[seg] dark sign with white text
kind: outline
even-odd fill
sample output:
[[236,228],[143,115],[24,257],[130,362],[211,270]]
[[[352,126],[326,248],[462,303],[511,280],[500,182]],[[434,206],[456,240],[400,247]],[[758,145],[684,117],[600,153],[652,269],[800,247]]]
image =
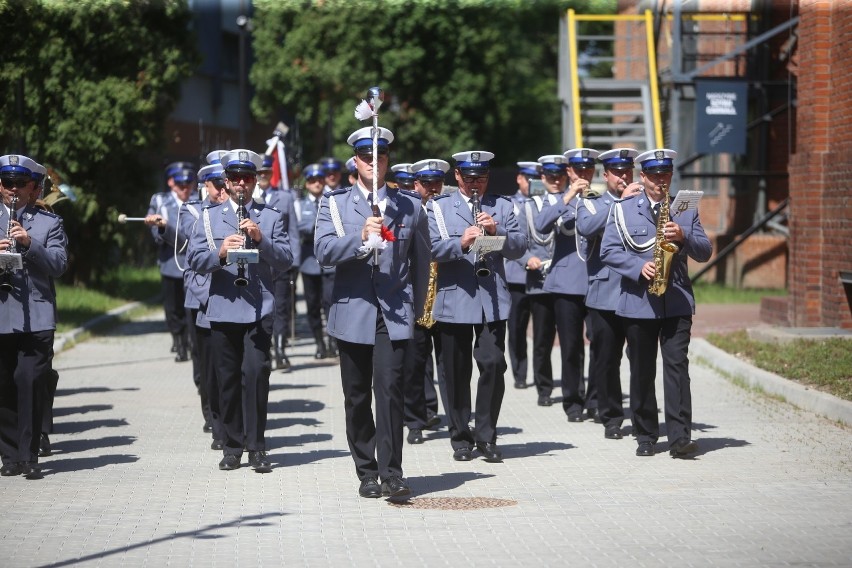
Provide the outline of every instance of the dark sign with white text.
[[748,83],[742,82],[696,81],[696,139],[695,144],[697,153],[710,154],[728,153],[741,155],[746,153],[747,108],[748,92]]

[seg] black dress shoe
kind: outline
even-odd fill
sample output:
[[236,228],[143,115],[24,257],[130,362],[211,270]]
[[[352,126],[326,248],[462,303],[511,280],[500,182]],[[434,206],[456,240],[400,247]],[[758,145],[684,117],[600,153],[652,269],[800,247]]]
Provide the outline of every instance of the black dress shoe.
[[397,476],[393,476],[384,480],[381,485],[381,492],[383,496],[393,497],[400,497],[410,495],[411,491],[406,481],[400,477]]
[[0,469],[0,476],[16,476],[21,474],[23,470],[21,464],[17,462],[4,464]]
[[332,337],[328,337],[328,341],[327,358],[337,358],[339,355],[336,339]]
[[228,471],[235,470],[240,468],[240,456],[234,455],[225,455],[219,464],[219,469]]
[[38,453],[39,457],[46,457],[52,455],[51,444],[48,435],[42,432],[39,444],[39,451]]
[[586,410],[586,415],[588,419],[592,420],[596,423],[600,423],[599,413],[597,408],[589,408],[587,409]]
[[288,371],[291,370],[291,364],[288,357],[284,354],[281,358],[280,364],[278,366],[278,370],[284,371]]
[[467,447],[468,448],[460,448],[454,451],[453,455],[453,459],[457,461],[471,461],[473,457],[471,448]]
[[695,453],[698,449],[697,442],[685,438],[680,438],[671,444],[669,452],[672,458],[685,458],[689,457],[689,454]]
[[605,429],[605,438],[610,439],[622,439],[621,429],[620,426],[616,426],[607,426]]
[[327,358],[327,351],[325,346],[323,342],[319,341],[317,344],[317,349],[314,356],[315,360],[319,360]]
[[496,443],[489,443],[477,442],[476,446],[486,462],[497,463],[502,461],[502,453],[499,449]]
[[382,495],[382,490],[376,478],[369,475],[362,480],[359,489],[359,496],[366,498],[380,498]]
[[213,431],[212,424],[209,420],[206,420],[202,428],[203,432],[207,433],[211,433]]
[[222,450],[224,445],[223,441],[214,439],[211,444],[211,449],[220,451]]
[[441,418],[436,414],[431,412],[427,412],[427,420],[425,426],[426,429],[431,429],[435,428],[441,424]]
[[528,388],[528,384],[524,381],[515,381],[514,384],[514,388],[519,389],[524,389]]
[[424,438],[421,429],[414,428],[409,430],[407,437],[407,442],[410,444],[420,444],[424,443]]
[[553,399],[549,396],[540,396],[539,395],[537,404],[540,406],[547,407],[552,406],[553,402]]
[[21,473],[28,479],[40,479],[43,477],[41,467],[38,463],[34,462],[21,462]]
[[636,455],[640,457],[647,457],[654,456],[655,453],[654,448],[654,444],[651,442],[639,442],[636,452]]
[[567,418],[568,422],[576,423],[583,422],[583,417],[581,412],[572,412],[567,415]]
[[268,473],[272,471],[272,468],[265,451],[249,451],[248,456],[248,464],[258,473]]

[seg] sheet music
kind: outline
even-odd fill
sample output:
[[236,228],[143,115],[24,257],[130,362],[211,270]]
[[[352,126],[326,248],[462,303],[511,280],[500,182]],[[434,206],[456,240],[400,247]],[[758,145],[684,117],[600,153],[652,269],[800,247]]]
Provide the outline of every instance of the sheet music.
[[470,247],[470,252],[485,253],[502,250],[507,236],[493,236],[483,235],[477,237]]
[[704,192],[699,190],[680,190],[676,195],[670,207],[672,215],[692,209],[697,210],[698,204],[703,196]]

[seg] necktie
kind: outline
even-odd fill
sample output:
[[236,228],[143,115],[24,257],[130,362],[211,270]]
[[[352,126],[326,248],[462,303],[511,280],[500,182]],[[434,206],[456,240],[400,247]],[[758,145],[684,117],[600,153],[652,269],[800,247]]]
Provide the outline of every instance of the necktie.
[[655,220],[657,220],[659,216],[660,204],[661,203],[656,203],[652,208],[653,215]]

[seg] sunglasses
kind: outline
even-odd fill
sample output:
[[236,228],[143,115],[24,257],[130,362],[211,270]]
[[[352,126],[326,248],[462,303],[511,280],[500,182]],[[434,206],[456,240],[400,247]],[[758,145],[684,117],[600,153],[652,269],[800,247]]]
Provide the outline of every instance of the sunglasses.
[[0,178],[0,183],[4,187],[9,189],[16,188],[23,188],[27,186],[32,180],[26,178],[14,177],[6,177],[4,178]]
[[255,180],[256,176],[253,174],[227,174],[227,179],[233,183],[238,183],[242,182],[249,183]]
[[215,178],[210,180],[209,180],[215,188],[219,189],[220,190],[224,188],[225,186],[225,180],[221,178]]
[[563,172],[549,172],[551,173],[546,173],[544,174],[546,178],[551,179],[557,179],[562,178],[567,176],[567,173]]
[[311,176],[306,178],[306,182],[321,182],[324,180],[323,176]]
[[486,180],[488,176],[466,176],[464,175],[460,178],[466,183],[471,184],[480,182]]

